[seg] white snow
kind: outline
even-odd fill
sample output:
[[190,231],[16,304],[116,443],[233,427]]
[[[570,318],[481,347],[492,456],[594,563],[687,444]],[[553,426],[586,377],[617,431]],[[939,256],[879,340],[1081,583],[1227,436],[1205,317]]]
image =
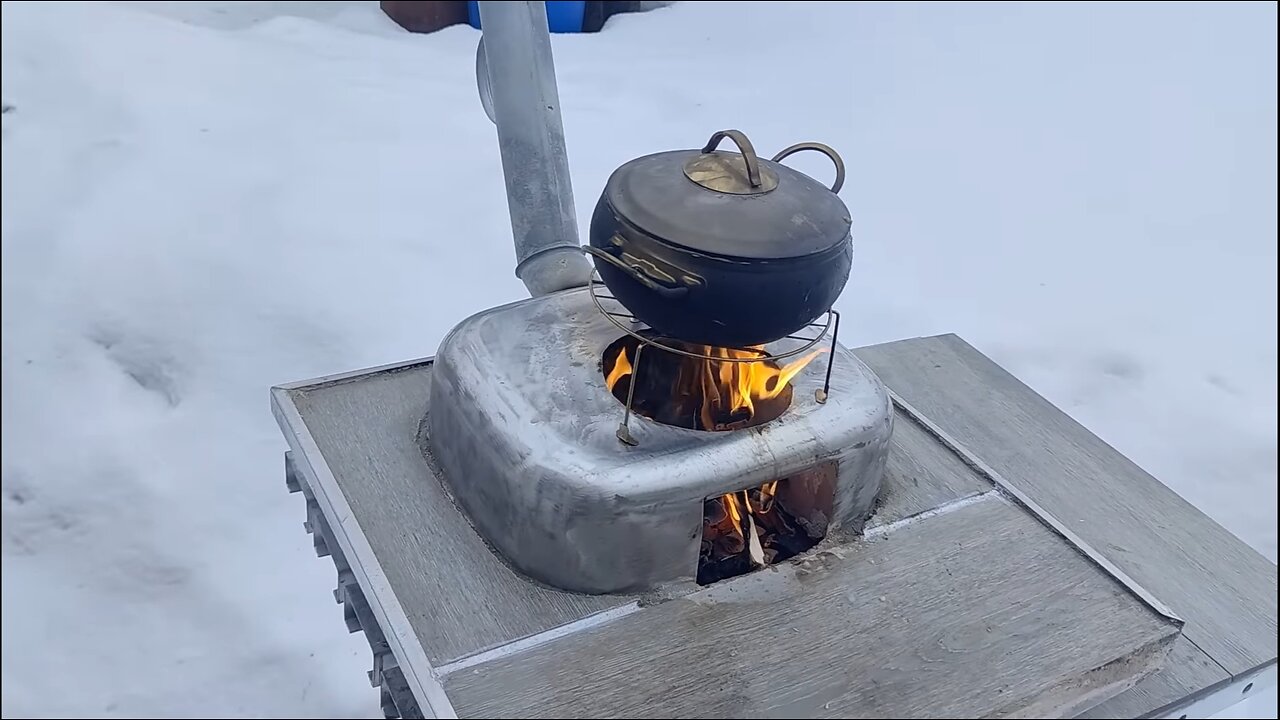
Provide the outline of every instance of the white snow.
[[[463,25],[424,37],[401,32],[370,3],[3,3],[3,283],[3,711],[4,715],[179,716],[377,716],[363,638],[348,635],[327,592],[334,571],[311,553],[300,501],[282,487],[282,440],[266,404],[269,385],[430,354],[454,322],[484,308],[519,298],[496,141],[474,93],[475,31]],[[1272,560],[1276,560],[1276,8],[1274,4],[682,4],[613,20],[603,34],[554,38],[561,94],[582,226],[609,171],[637,154],[698,145],[715,129],[740,127],[763,152],[806,139],[827,142],[846,154],[858,255],[841,305],[849,345],[957,331]],[[1275,690],[1254,700],[1249,712],[1275,717]],[[826,178],[822,158],[795,157],[796,166]]]

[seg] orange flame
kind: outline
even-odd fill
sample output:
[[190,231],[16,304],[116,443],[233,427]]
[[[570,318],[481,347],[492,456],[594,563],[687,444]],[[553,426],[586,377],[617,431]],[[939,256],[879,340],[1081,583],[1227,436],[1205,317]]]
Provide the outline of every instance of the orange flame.
[[773,500],[776,494],[779,480],[773,480],[760,487],[761,501],[761,507],[756,509],[763,514],[772,511]]
[[632,373],[632,367],[626,353],[626,349],[624,346],[621,350],[613,366],[610,370],[606,378],[606,385],[611,391],[622,378]]
[[[703,360],[704,367],[701,372],[703,391],[701,414],[703,425],[708,428],[716,427],[715,417],[723,415],[748,419],[754,416],[756,404],[776,397],[782,393],[791,380],[825,349],[819,349],[780,367],[767,361],[747,362],[726,362],[714,360]],[[702,351],[717,358],[738,360],[765,356],[761,347],[745,350],[705,346]]]
[[[717,419],[726,416],[749,420],[754,415],[757,404],[774,398],[781,394],[792,379],[825,349],[816,350],[781,366],[766,360],[751,362],[729,362],[718,359],[741,360],[765,356],[761,348],[751,349],[738,349],[701,346],[698,351],[717,359],[689,359],[691,373],[681,372],[671,396],[687,393],[700,397],[700,415],[704,429],[714,429],[718,427]],[[606,385],[612,391],[623,378],[632,374],[633,367],[623,347],[606,374]]]
[[[731,493],[723,496],[722,501],[725,505],[730,519],[735,529],[741,531],[743,513],[735,493]],[[745,509],[750,510],[749,506]]]
[[[767,564],[759,530],[754,516],[769,511],[752,507],[749,492],[742,491],[721,496],[720,501],[726,510],[728,527],[722,527],[722,531],[728,531],[736,538],[740,538],[754,564],[761,566]],[[771,481],[760,489],[763,498],[766,487],[776,488],[777,481]]]

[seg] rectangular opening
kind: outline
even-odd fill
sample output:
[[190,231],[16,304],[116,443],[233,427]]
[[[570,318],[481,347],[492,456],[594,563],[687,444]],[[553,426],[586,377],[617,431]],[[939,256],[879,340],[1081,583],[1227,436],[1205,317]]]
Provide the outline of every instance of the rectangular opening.
[[807,470],[754,487],[705,499],[697,578],[698,585],[708,585],[790,559],[812,548],[825,537],[833,513],[836,470],[835,462],[827,462]]

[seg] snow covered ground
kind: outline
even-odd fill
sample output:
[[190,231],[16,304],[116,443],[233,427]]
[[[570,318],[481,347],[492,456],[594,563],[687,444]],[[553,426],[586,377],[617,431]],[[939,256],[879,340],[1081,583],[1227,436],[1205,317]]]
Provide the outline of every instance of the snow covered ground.
[[[403,33],[368,3],[3,3],[3,711],[5,715],[377,716],[363,638],[347,635],[327,592],[333,568],[312,556],[299,501],[283,491],[280,438],[266,402],[272,384],[431,354],[446,331],[467,314],[524,296],[513,267],[497,143],[474,95],[475,31],[463,25],[425,37]],[[681,3],[652,13],[616,18],[602,35],[555,37],[562,100],[582,224],[610,170],[636,154],[695,146],[720,127],[742,128],[764,152],[801,140],[823,140],[843,152],[851,170],[843,195],[855,214],[855,273],[841,301],[844,340],[857,344],[957,331],[1255,547],[1276,560],[1276,5],[969,5]],[[1249,712],[1275,718],[1275,691],[1255,699]],[[825,178],[821,159],[796,157],[796,164]]]

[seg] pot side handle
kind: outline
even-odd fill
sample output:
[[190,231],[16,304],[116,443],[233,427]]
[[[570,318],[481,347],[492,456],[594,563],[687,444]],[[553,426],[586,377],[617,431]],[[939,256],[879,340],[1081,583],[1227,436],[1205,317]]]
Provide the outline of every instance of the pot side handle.
[[833,161],[836,171],[836,177],[830,188],[831,192],[836,193],[842,188],[845,178],[845,166],[842,159],[834,149],[824,144],[815,142],[805,142],[796,144],[786,148],[776,154],[771,161],[776,163],[791,155],[804,150],[814,150],[822,153]]
[[682,286],[669,286],[662,284],[650,277],[638,268],[628,264],[604,250],[591,246],[586,245],[579,247],[582,251],[594,257],[604,261],[616,267],[647,288],[669,299],[682,298],[688,294],[688,287]]

